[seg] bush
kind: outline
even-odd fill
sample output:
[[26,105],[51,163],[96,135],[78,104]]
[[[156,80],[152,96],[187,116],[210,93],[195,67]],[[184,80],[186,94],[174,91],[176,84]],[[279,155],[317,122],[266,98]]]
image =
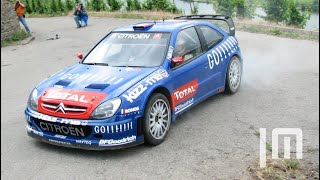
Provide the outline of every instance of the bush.
[[111,11],[115,11],[120,10],[123,4],[121,1],[117,0],[107,0],[109,6]]
[[214,8],[217,13],[231,16],[235,16],[241,18],[253,18],[254,16],[254,12],[256,8],[258,1],[256,0],[216,0],[214,3]]
[[52,14],[58,12],[58,8],[55,0],[51,0],[49,6],[50,7],[49,10],[49,14]]
[[309,19],[310,15],[310,11],[304,12],[300,12],[297,7],[297,4],[295,3],[291,0],[268,0],[264,3],[263,7],[267,15],[266,14],[265,20],[284,23],[288,25],[293,25],[302,28],[305,26],[307,20]]
[[26,12],[30,14],[33,12],[32,7],[30,5],[30,1],[28,0],[26,0],[25,5],[26,3]]
[[145,0],[143,4],[142,3],[142,8],[145,10],[152,10],[154,6],[153,3],[153,1],[151,0]]
[[72,0],[66,0],[65,4],[66,2],[66,9],[69,10],[69,11],[74,9],[75,5],[74,1]]
[[89,4],[91,10],[97,11],[106,10],[106,5],[104,1],[102,0],[91,0],[90,5]]
[[126,9],[127,11],[140,10],[142,9],[141,4],[139,1],[140,0],[127,0],[126,2],[127,4]]
[[65,12],[65,6],[63,2],[61,1],[63,0],[57,0],[57,11],[60,12]]
[[174,13],[179,12],[179,11],[175,4],[170,2],[169,0],[145,0],[143,4],[142,5],[142,9],[147,10],[160,10]]
[[293,1],[289,1],[288,4],[288,16],[289,14],[287,21],[286,19],[286,24],[289,25],[293,25],[302,28],[306,25],[307,20],[310,18],[310,14],[299,12],[296,5]]

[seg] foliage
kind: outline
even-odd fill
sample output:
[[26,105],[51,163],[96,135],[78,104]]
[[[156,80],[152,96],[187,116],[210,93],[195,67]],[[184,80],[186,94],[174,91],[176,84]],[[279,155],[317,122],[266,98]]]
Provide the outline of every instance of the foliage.
[[127,11],[139,10],[143,9],[142,8],[141,4],[139,0],[126,0],[127,5],[126,8]]
[[123,3],[119,0],[107,0],[109,6],[111,11],[115,11],[120,10],[123,5]]
[[142,2],[142,9],[147,10],[159,10],[175,13],[181,12],[180,11],[176,6],[173,2],[172,4],[169,0],[145,0],[143,4]]
[[217,13],[223,14],[231,16],[235,16],[241,18],[251,18],[254,16],[254,12],[258,3],[258,0],[215,0],[214,3],[214,8]]
[[12,35],[6,39],[5,40],[1,40],[1,47],[3,47],[13,44],[15,42],[20,41],[28,37],[30,37],[30,34],[28,33],[23,29],[20,29],[17,31]]
[[89,6],[88,5],[89,9],[96,11],[101,11],[106,10],[106,5],[104,1],[102,0],[91,0]]
[[26,0],[25,2],[26,8],[26,12],[30,14],[31,13],[33,12],[32,7],[30,5],[30,0]]
[[57,0],[57,11],[60,12],[65,12],[65,6],[63,2],[61,1],[63,0]]
[[293,25],[301,28],[305,26],[306,22],[310,17],[310,11],[304,12],[299,11],[295,2],[291,0],[268,0],[264,3],[263,7],[267,15],[266,15],[265,19],[271,21],[280,22],[284,23],[288,25]]
[[197,4],[193,4],[193,10],[192,8],[191,12],[193,15],[197,15],[199,10],[199,8]]
[[75,6],[75,2],[72,0],[67,0],[65,1],[66,9],[70,11],[71,10],[73,10]]

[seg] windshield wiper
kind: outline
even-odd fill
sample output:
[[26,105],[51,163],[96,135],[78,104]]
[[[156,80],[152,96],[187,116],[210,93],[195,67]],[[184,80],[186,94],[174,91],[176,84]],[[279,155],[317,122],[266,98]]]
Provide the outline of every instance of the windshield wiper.
[[91,65],[98,65],[105,66],[109,66],[109,64],[105,63],[84,63],[82,64]]

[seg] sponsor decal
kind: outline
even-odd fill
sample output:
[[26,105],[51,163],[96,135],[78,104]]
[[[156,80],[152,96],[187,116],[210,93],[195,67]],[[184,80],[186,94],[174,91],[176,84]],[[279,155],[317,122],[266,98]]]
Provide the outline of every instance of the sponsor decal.
[[88,123],[88,121],[86,120],[81,121],[83,120],[75,120],[65,119],[61,119],[60,123],[74,125],[79,125],[86,126]]
[[120,33],[122,34],[118,33],[120,34],[114,34],[113,33],[112,38],[125,39],[149,39],[151,34],[141,33],[135,34],[131,33],[125,34],[127,33]]
[[53,122],[57,122],[57,120],[58,118],[50,116],[43,114],[39,114],[41,113],[35,112],[33,110],[33,115],[32,115],[34,118],[41,119],[41,120]]
[[175,114],[177,114],[182,111],[189,107],[194,103],[194,99],[192,98],[190,99],[185,102],[180,104],[175,107]]
[[41,121],[39,124],[39,125],[42,130],[52,132],[61,134],[66,135],[71,135],[79,137],[85,137],[85,134],[83,129],[78,127],[66,126],[44,122]]
[[141,94],[147,90],[148,86],[151,86],[164,78],[167,78],[169,75],[167,71],[162,69],[161,69],[147,77],[146,79],[135,86],[130,90],[129,90],[122,95],[127,101],[132,103],[134,100],[138,98]]
[[[107,95],[107,93],[76,90],[67,89],[53,88],[47,88],[44,93],[40,96],[39,101],[38,111],[41,113],[53,116],[58,116],[63,118],[78,119],[87,119],[91,116],[91,112]],[[42,117],[38,119],[43,119]]]
[[71,90],[56,88],[49,88],[42,94],[42,98],[49,99],[56,99],[72,101],[80,102],[85,103],[91,102],[92,98],[98,95],[105,96],[106,96],[106,94],[86,91]]
[[124,78],[120,78],[112,76],[109,74],[105,75],[107,74],[95,73],[75,74],[67,73],[69,74],[65,74],[60,77],[60,80],[73,80],[70,85],[80,83],[84,81],[97,82],[105,82],[111,84],[116,84],[122,81],[123,79]]
[[49,141],[55,143],[60,144],[64,144],[71,145],[71,143],[62,141],[55,140],[53,139],[49,139]]
[[95,126],[94,128],[94,132],[97,133],[109,133],[107,134],[113,133],[126,131],[134,129],[133,128],[133,123],[131,122],[127,122],[127,123],[115,125],[107,126]]
[[139,111],[139,106],[137,106],[132,108],[126,109],[121,109],[121,113],[122,115],[127,114],[133,113]]
[[179,103],[186,101],[188,99],[189,99],[195,95],[198,88],[198,79],[196,79],[174,90],[174,93],[171,95],[173,100],[173,108],[175,108],[177,104],[181,104]]
[[43,136],[43,132],[37,131],[33,129],[33,128],[28,125],[27,126],[27,131],[30,132],[31,132],[36,135]]
[[171,59],[173,54],[174,49],[171,45],[168,50],[167,59]]
[[132,135],[131,137],[126,137],[122,139],[117,140],[111,139],[107,139],[103,140],[103,139],[99,141],[99,146],[103,146],[118,145],[126,144],[131,142],[136,141],[136,136]]
[[76,140],[76,143],[81,144],[85,144],[90,145],[93,143],[91,141],[87,140]]
[[154,33],[153,39],[161,39],[162,35],[162,33],[156,33],[155,35]]
[[60,139],[64,139],[68,136],[65,136],[57,134],[53,137],[62,138]]

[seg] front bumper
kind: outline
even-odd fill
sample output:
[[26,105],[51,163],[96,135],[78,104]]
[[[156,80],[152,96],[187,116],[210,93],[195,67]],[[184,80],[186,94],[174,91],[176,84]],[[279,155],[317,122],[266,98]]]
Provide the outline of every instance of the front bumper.
[[27,108],[25,112],[27,123],[27,127],[26,127],[28,135],[34,138],[44,142],[60,146],[91,150],[95,150],[118,149],[133,146],[144,143],[144,138],[139,131],[140,127],[139,118],[139,114],[125,117],[117,117],[117,122],[111,119],[107,120],[81,120],[61,118],[50,116],[33,111],[32,111]]

